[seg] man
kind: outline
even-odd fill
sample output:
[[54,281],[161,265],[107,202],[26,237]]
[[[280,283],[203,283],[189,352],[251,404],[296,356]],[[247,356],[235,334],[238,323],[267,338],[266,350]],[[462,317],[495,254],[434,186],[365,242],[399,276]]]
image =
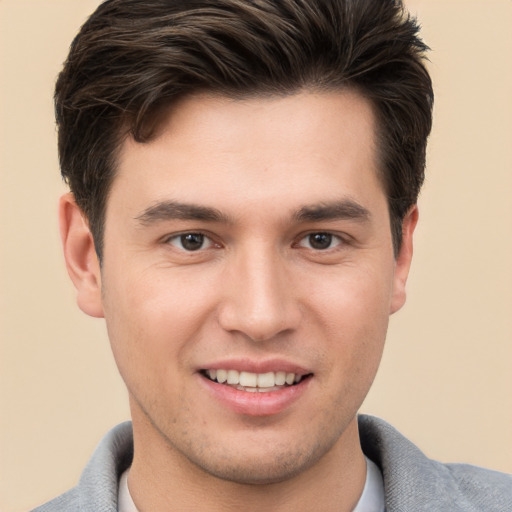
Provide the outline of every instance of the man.
[[375,375],[381,357],[389,316],[403,306],[417,216],[416,200],[423,180],[426,141],[431,127],[432,91],[416,22],[405,15],[399,2],[334,0],[200,0],[110,0],[101,5],[79,32],[57,84],[56,105],[62,171],[72,190],[60,203],[61,232],[68,271],[77,289],[79,307],[89,315],[105,318],[115,358],[129,393],[132,422],[110,431],[96,452],[76,488],[37,510],[125,511],[270,509],[340,511],[467,510],[512,510],[512,481],[508,476],[468,466],[440,464],[429,460],[384,421],[356,415]]

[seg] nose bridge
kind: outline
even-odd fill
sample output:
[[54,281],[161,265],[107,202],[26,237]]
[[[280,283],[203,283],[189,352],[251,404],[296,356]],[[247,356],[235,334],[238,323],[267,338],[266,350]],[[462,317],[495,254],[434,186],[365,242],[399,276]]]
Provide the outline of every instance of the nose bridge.
[[271,338],[285,331],[292,330],[296,325],[299,318],[299,308],[294,295],[293,284],[288,278],[288,274],[284,258],[271,244],[255,243],[240,251],[231,263],[227,272],[225,298],[221,309],[220,320],[223,328],[230,331],[239,331],[255,341],[263,341]]

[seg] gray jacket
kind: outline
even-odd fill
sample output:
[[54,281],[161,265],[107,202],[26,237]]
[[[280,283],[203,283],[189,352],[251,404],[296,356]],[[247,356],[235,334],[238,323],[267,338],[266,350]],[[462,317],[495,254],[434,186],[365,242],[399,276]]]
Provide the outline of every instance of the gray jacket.
[[[364,453],[379,466],[383,472],[387,512],[512,512],[512,476],[464,464],[444,464],[428,459],[421,451],[386,422],[375,417],[360,415],[359,420],[361,442]],[[130,465],[133,454],[131,423],[127,422],[116,427],[104,437],[85,469],[76,487],[31,512],[117,512],[118,481],[121,474]]]

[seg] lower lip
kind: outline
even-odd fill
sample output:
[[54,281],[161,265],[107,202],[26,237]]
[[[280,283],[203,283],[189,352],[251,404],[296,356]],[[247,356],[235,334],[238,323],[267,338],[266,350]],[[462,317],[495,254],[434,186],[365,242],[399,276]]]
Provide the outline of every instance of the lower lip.
[[290,386],[286,386],[279,390],[266,392],[249,392],[236,389],[228,385],[218,383],[210,380],[200,374],[200,378],[211,394],[226,407],[239,414],[250,416],[269,416],[278,414],[287,409],[304,394],[311,380],[311,377],[306,378],[297,384]]

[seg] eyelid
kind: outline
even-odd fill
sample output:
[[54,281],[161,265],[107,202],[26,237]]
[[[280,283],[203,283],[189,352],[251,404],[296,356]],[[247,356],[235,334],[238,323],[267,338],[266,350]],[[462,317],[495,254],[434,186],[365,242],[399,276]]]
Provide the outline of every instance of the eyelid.
[[[190,253],[203,251],[215,247],[219,248],[223,246],[213,235],[201,229],[195,230],[188,229],[178,232],[168,234],[161,238],[161,243],[175,247],[179,250]],[[350,243],[351,237],[344,233],[334,232],[330,230],[315,229],[299,234],[296,238],[296,242],[292,243],[296,248],[297,246],[302,247],[320,252],[327,252],[336,248],[341,245],[346,245]],[[209,242],[207,246],[197,250],[198,251],[191,251],[184,248],[177,247],[172,241],[177,240],[181,237],[190,234],[196,234],[201,235]],[[328,234],[338,241],[334,246],[323,250],[310,247],[304,247],[301,243],[313,234]]]
[[[166,235],[161,240],[162,244],[171,245],[178,250],[184,252],[188,253],[201,252],[209,249],[213,247],[221,247],[220,243],[216,241],[212,235],[204,231],[199,229],[200,230],[186,230],[179,232]],[[186,235],[200,235],[204,237],[205,241],[207,240],[209,242],[207,246],[201,248],[194,251],[188,250],[183,247],[179,247],[171,241],[177,240]]]
[[[335,250],[340,246],[348,245],[349,241],[349,236],[341,233],[335,232],[328,230],[316,229],[318,230],[312,230],[305,233],[301,233],[297,238],[297,240],[294,244],[295,247],[301,247],[319,252],[324,252],[326,253],[330,251]],[[333,242],[335,238],[338,242],[334,245],[326,249],[316,249],[312,247],[307,247],[301,244],[302,242],[307,241],[308,237],[317,234],[327,234],[333,237]]]

